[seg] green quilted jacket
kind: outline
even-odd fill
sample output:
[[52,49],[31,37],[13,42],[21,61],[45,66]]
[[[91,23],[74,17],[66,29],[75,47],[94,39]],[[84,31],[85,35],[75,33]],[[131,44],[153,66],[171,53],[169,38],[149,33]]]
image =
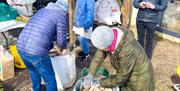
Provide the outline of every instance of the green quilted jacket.
[[[119,91],[154,91],[154,74],[153,67],[151,62],[147,57],[142,46],[134,39],[134,35],[133,34],[130,30],[125,30],[124,33],[120,43],[118,45],[115,51],[114,50],[114,54],[111,54],[110,59],[112,67],[116,70],[116,74],[114,75],[109,76],[111,77],[105,78],[100,80],[100,86],[110,88],[119,86],[121,90]],[[105,54],[108,52],[102,52],[104,51],[97,50],[92,62],[91,63],[89,68],[89,72],[94,75],[97,71],[97,70],[101,65],[103,62],[103,61],[107,55]]]

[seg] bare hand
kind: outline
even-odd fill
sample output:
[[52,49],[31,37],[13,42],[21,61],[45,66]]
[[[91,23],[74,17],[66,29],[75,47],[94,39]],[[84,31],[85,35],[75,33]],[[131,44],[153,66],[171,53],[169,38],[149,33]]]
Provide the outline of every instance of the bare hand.
[[155,9],[155,5],[147,1],[146,2],[145,8],[146,6],[146,8]]
[[62,55],[66,55],[67,54],[71,52],[67,49],[63,49],[61,53]]
[[146,1],[145,3],[144,1],[140,3],[140,7],[142,8],[146,8]]

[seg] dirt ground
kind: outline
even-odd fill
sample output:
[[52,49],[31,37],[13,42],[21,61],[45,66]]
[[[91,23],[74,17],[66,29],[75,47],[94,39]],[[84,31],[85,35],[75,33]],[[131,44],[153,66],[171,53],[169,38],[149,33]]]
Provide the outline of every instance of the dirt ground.
[[175,43],[161,38],[156,36],[155,35],[154,50],[152,61],[154,68],[155,73],[156,87],[157,88],[156,91],[172,91],[171,86],[175,83],[180,83],[180,79],[177,77],[176,72],[177,66],[180,65],[180,44]]
[[[172,87],[173,83],[180,83],[180,82],[176,74],[176,69],[179,64],[180,66],[180,44],[175,43],[165,39],[163,39],[155,35],[154,42],[154,51],[152,61],[154,68],[155,73],[156,91],[173,91]],[[0,81],[0,88],[4,88],[3,89],[3,91],[31,91],[31,82],[29,78],[29,75],[26,69],[19,69],[15,68],[15,77],[11,79],[4,81]],[[92,57],[94,50],[91,54],[91,56],[84,62],[78,62],[79,59],[77,57],[76,63],[77,69],[77,79],[81,78],[80,77],[80,72],[83,67],[87,67],[89,64]],[[68,91],[72,91],[72,89],[73,87],[70,88],[65,90]],[[1,91],[1,89],[0,90]]]

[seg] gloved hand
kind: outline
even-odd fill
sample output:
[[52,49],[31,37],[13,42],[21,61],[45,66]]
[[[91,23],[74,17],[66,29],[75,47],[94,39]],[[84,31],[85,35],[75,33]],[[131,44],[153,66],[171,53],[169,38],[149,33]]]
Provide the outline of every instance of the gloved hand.
[[81,35],[79,36],[84,36],[82,35],[86,32],[84,32],[84,28],[80,27],[73,26],[73,30],[75,33],[76,34]]
[[100,85],[99,80],[93,80],[91,84],[91,88],[98,88]]
[[93,79],[93,75],[92,74],[88,74],[88,75],[84,77],[84,81],[82,85],[83,85],[84,88],[90,88],[91,82]]
[[73,30],[75,33],[76,34],[77,34],[86,38],[89,39],[91,38],[92,31],[92,27],[90,27],[90,28],[85,30],[83,27],[79,27],[73,26]]

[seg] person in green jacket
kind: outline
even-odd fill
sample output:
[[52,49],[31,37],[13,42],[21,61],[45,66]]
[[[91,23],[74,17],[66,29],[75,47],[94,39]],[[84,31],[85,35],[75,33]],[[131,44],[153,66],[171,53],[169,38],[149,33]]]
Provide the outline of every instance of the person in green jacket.
[[106,78],[102,78],[93,85],[94,86],[98,86],[106,88],[120,87],[120,91],[154,91],[154,72],[153,67],[151,62],[148,58],[143,48],[138,41],[134,39],[134,35],[131,31],[126,29],[123,32],[119,26],[111,28],[107,26],[98,26],[93,32],[91,37],[91,41],[94,46],[98,49],[89,67],[89,71],[87,76],[84,77],[84,81],[83,83],[84,87],[88,88],[93,80],[94,77],[99,67],[103,65],[104,59],[109,58],[110,63],[112,67],[116,70],[116,73]]

